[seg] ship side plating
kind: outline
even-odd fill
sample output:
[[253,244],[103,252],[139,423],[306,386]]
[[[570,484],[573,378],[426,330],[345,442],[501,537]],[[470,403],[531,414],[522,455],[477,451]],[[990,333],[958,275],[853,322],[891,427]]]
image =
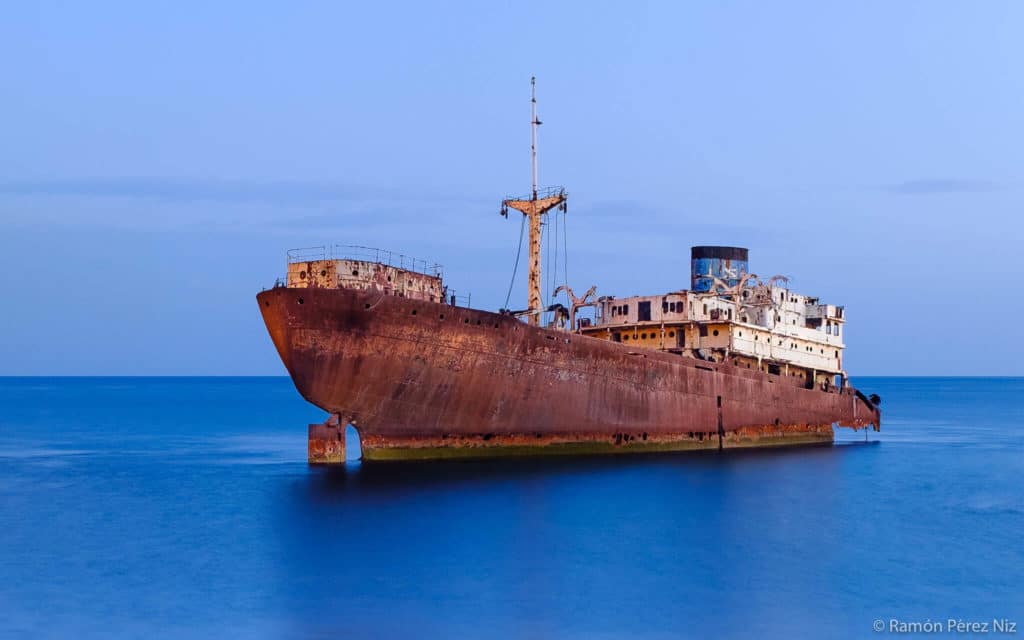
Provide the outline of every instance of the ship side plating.
[[310,426],[310,460],[316,463],[343,460],[343,427],[348,422],[358,427],[364,458],[379,459],[525,454],[657,451],[832,442],[834,422],[857,428],[879,424],[878,409],[852,388],[809,389],[761,371],[628,345],[549,328],[532,327],[510,316],[386,293],[376,288],[279,287],[260,293],[258,299],[267,327],[297,389],[306,399],[333,415],[327,424]]

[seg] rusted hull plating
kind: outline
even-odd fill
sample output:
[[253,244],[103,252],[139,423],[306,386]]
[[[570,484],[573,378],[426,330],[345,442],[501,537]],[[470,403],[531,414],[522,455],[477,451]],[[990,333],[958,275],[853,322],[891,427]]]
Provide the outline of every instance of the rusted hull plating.
[[803,388],[780,376],[641,349],[578,335],[531,327],[505,315],[364,291],[342,289],[278,287],[256,296],[265,322],[279,354],[301,395],[333,416],[323,425],[309,425],[309,458],[311,462],[343,462],[345,423],[357,426],[364,459],[398,459],[521,454],[612,453],[706,449],[832,442],[834,424],[856,428],[880,425],[879,410],[852,389],[826,391]]

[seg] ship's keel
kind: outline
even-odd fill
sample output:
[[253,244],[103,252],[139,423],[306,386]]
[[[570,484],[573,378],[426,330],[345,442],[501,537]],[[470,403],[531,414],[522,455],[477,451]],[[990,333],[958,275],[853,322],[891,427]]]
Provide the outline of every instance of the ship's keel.
[[[360,445],[363,459],[373,461],[557,455],[625,454],[828,444],[833,441],[833,425],[772,425],[749,427],[721,433],[703,432],[673,434],[627,433],[580,433],[549,435],[539,433],[420,436],[401,436],[366,433],[361,436]],[[345,462],[345,423],[336,414],[324,423],[309,425],[309,464],[333,464]]]

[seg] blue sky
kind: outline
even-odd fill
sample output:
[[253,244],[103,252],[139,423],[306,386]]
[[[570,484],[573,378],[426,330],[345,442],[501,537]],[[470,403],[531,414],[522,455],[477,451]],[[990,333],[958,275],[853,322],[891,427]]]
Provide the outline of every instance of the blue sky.
[[[1014,2],[887,2],[497,3],[16,3],[6,7],[0,27],[0,276],[5,296],[0,321],[0,375],[280,374],[284,372],[262,326],[253,295],[284,272],[285,249],[333,242],[379,246],[444,263],[449,283],[487,309],[503,304],[518,238],[518,220],[498,217],[499,200],[529,190],[529,76],[539,77],[541,182],[569,188],[569,281],[579,292],[596,283],[601,294],[628,295],[687,287],[689,245],[718,243],[750,246],[753,272],[790,275],[795,289],[847,306],[847,367],[852,375],[1024,375],[1024,347],[1014,334],[1024,303],[1015,288],[1024,273],[1022,212],[1024,5]],[[522,278],[513,295],[526,298]]]

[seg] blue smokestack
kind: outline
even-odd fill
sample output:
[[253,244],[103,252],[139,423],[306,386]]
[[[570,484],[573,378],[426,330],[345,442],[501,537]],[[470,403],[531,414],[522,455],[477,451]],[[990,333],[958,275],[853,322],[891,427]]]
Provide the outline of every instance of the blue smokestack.
[[730,286],[736,286],[742,276],[748,273],[748,249],[736,247],[712,246],[696,246],[691,248],[691,290],[695,292],[707,292],[711,290],[713,281],[708,274],[725,282]]

